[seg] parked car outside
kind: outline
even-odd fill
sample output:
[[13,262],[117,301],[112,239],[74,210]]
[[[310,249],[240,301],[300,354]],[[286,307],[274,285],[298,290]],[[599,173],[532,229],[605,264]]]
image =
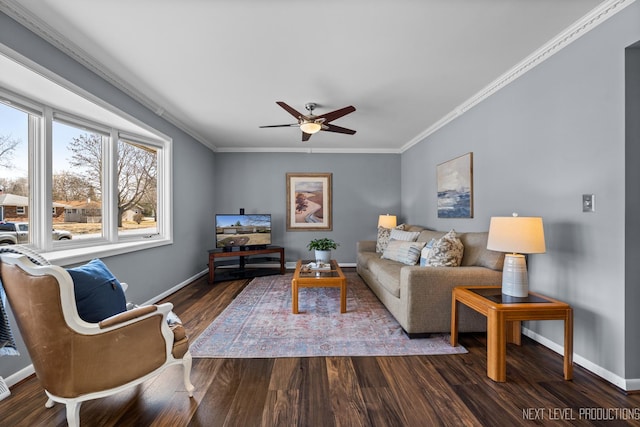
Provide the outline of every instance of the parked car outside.
[[[2,221],[0,224],[0,244],[4,245],[11,244],[19,244],[28,243],[29,239],[29,224],[26,222],[8,222]],[[52,232],[52,236],[53,240],[68,240],[72,239],[72,235],[69,231],[53,229]]]

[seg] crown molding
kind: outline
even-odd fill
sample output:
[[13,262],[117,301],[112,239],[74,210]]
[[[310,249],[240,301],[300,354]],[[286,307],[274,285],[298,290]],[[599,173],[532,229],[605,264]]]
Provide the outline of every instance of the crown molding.
[[168,112],[161,106],[146,96],[135,87],[120,78],[94,57],[58,32],[45,22],[27,10],[16,0],[0,0],[0,12],[4,13],[35,34],[71,58],[139,103],[214,151],[217,147],[203,136]]
[[402,153],[434,133],[478,104],[494,94],[510,83],[519,78],[573,42],[598,26],[637,0],[608,0],[599,5],[586,15],[567,28],[562,32],[474,95],[403,146],[399,149]]
[[373,149],[339,148],[295,147],[292,148],[288,147],[217,147],[214,151],[218,153],[293,153],[316,154],[401,154],[400,150],[396,149]]

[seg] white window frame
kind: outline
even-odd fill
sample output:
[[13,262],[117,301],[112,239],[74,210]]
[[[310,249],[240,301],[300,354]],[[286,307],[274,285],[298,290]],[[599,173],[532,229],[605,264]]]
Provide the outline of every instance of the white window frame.
[[[99,256],[111,256],[173,243],[172,234],[172,173],[173,143],[172,139],[146,126],[145,130],[153,133],[158,138],[149,138],[122,131],[105,123],[76,116],[58,108],[54,109],[7,90],[0,87],[0,98],[9,101],[9,106],[29,113],[28,128],[30,201],[29,199],[30,246],[52,262],[62,265],[86,261]],[[54,241],[50,231],[53,227],[52,177],[53,173],[52,162],[53,155],[52,128],[53,119],[82,128],[87,128],[108,135],[103,141],[103,202],[102,237],[96,238],[71,240],[63,242]],[[122,134],[128,139],[152,146],[157,150],[158,160],[158,171],[157,206],[158,212],[157,235],[118,236],[117,219],[117,141]],[[132,120],[123,114],[124,119]]]

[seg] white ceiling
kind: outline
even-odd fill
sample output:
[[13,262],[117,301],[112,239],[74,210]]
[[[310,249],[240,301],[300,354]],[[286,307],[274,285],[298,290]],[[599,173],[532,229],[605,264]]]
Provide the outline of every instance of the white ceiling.
[[[134,0],[0,0],[3,10],[89,66],[204,143],[217,151],[304,151],[401,152],[496,89],[546,57],[585,27],[584,22],[607,3],[600,0],[329,0]],[[297,128],[259,129],[260,125],[284,124],[296,121],[274,102],[282,100],[302,113],[306,102],[318,103],[317,115],[352,104],[358,110],[332,123],[358,131],[354,136],[325,132],[314,135],[304,143]]]

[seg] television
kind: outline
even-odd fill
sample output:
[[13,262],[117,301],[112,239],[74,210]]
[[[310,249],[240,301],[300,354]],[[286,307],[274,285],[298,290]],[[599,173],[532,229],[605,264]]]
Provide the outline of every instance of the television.
[[271,243],[271,214],[215,214],[216,238],[216,247],[231,251],[235,246],[242,249],[255,248],[264,248]]

